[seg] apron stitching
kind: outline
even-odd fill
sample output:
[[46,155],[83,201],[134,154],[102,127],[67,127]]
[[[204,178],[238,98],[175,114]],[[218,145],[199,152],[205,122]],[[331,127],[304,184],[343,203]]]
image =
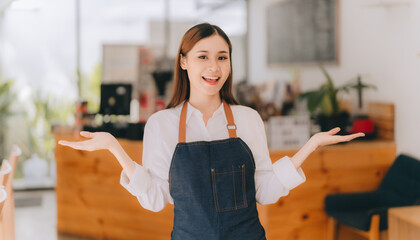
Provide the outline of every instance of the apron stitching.
[[234,167],[232,164],[232,171],[233,181],[233,185],[234,201],[234,208],[237,209],[236,195],[235,180],[235,176],[234,171],[235,173]]
[[255,168],[255,165],[254,160],[252,156],[249,152],[247,148],[243,145],[242,141],[239,141],[242,146],[244,149],[248,154],[251,160],[251,162],[254,168]]
[[219,210],[218,212],[224,212],[233,210],[237,210],[248,207],[246,206],[240,206],[235,209],[235,207],[224,208]]
[[198,142],[184,142],[182,143],[187,144],[191,146],[192,145],[207,145],[222,144],[233,140],[230,139],[239,139],[237,138],[229,138],[225,140],[219,140],[203,142],[202,141]]
[[[232,171],[228,171],[230,172],[218,172],[216,173],[215,171],[215,174],[225,174],[232,173]],[[242,172],[242,170],[234,170],[234,172]]]
[[245,164],[243,164],[242,167],[242,180],[243,196],[244,206],[247,207],[246,191],[245,180]]
[[217,192],[215,179],[215,175],[214,168],[211,169],[212,174],[213,184],[213,194],[215,201],[215,203],[216,211],[219,212],[218,200],[217,196]]
[[169,188],[171,192],[172,173],[173,167],[174,163],[173,163],[175,159],[177,151],[178,151],[179,147],[179,145],[177,145],[177,146],[172,159],[171,164],[169,179]]

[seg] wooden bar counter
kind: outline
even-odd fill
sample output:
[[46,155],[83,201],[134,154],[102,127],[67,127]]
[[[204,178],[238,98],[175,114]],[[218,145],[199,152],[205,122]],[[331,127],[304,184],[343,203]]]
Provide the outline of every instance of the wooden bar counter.
[[[108,151],[97,151],[93,152],[81,151],[57,145],[56,151],[57,171],[57,184],[56,188],[57,202],[57,232],[97,239],[145,239],[149,240],[162,239],[170,239],[173,217],[173,205],[168,205],[163,211],[156,213],[143,209],[135,197],[131,196],[119,183],[121,168],[118,163]],[[266,230],[268,240],[281,240],[321,240],[326,239],[327,219],[323,208],[324,197],[329,193],[356,191],[368,191],[376,188],[396,156],[396,147],[393,141],[377,141],[359,141],[320,148],[309,157],[302,166],[307,178],[306,182],[291,191],[289,195],[280,199],[277,203],[258,207],[261,221]],[[141,164],[142,142],[119,139],[120,143],[132,159]],[[270,154],[273,162],[286,155],[291,156],[296,153],[297,149],[288,150],[271,150]],[[56,134],[56,141],[63,139],[68,140],[79,140],[71,135]]]

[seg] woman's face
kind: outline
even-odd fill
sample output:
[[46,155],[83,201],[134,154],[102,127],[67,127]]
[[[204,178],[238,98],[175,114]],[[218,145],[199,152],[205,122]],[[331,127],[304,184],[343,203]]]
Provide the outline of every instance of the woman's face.
[[229,47],[226,41],[222,37],[217,34],[211,36],[200,40],[194,46],[185,56],[181,56],[181,68],[187,71],[190,83],[190,96],[192,97],[198,94],[203,94],[209,96],[217,95],[225,82],[231,71],[229,53]]

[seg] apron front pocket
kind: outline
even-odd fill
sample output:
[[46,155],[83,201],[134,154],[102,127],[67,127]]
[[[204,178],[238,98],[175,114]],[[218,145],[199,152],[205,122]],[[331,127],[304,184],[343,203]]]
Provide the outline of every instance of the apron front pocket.
[[247,207],[246,193],[245,164],[240,165],[232,165],[231,169],[219,169],[211,168],[213,195],[215,203],[215,207],[217,212],[222,212],[235,210]]

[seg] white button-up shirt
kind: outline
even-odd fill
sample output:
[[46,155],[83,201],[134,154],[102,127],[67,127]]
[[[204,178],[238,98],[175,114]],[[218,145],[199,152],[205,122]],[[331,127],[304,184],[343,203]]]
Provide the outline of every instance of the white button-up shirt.
[[[173,154],[178,142],[179,119],[183,103],[174,108],[162,110],[153,114],[148,120],[145,127],[143,141],[143,153],[142,158],[143,166],[136,163],[136,168],[130,180],[122,170],[120,182],[132,195],[136,196],[143,207],[152,211],[161,211],[168,203],[173,203],[169,188],[169,171]],[[256,199],[258,203],[263,204],[275,203],[282,196],[288,195],[289,191],[306,180],[302,169],[296,169],[288,156],[284,157],[272,164],[269,154],[264,125],[259,113],[248,107],[237,105],[231,105],[235,123],[237,127],[237,136],[245,142],[252,152],[256,165],[255,177]],[[188,108],[186,122],[186,142],[201,141],[211,141],[229,138],[227,126],[227,121],[222,103],[205,125],[201,112],[188,103]]]

